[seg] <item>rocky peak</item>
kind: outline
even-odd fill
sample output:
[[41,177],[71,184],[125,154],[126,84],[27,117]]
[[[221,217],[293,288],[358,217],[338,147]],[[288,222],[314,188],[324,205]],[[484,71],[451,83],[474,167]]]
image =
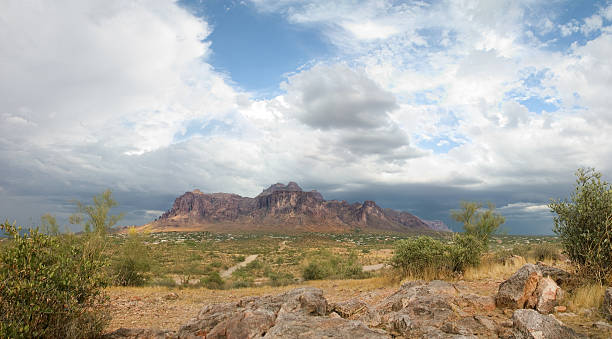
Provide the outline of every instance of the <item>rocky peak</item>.
[[296,191],[300,192],[303,191],[301,187],[296,183],[292,181],[285,185],[281,183],[277,183],[272,185],[266,189],[265,189],[257,196],[264,196],[280,191]]

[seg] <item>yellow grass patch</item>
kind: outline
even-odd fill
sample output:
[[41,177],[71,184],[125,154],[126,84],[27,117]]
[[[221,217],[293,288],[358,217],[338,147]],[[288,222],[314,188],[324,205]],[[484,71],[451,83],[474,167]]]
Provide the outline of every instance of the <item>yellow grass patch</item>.
[[566,302],[569,309],[573,311],[577,311],[582,309],[593,308],[597,309],[597,310],[601,307],[606,287],[598,283],[593,283],[578,287],[570,294],[566,298]]
[[466,270],[464,274],[464,279],[470,281],[484,279],[490,279],[503,280],[508,278],[520,268],[524,263],[518,262],[514,264],[507,264],[496,262],[488,261],[483,263],[477,267],[471,267]]

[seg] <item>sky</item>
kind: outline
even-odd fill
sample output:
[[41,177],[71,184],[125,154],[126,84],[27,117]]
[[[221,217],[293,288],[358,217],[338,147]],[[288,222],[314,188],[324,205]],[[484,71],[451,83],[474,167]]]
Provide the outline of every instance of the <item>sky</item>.
[[552,234],[552,216],[546,203],[569,196],[575,182],[574,172],[581,167],[594,167],[612,181],[612,94],[612,2],[562,0],[337,1],[317,0],[185,1],[62,0],[7,0],[0,2],[0,217],[27,226],[38,225],[41,214],[52,213],[62,225],[75,210],[74,200],[86,202],[109,187],[120,206],[115,211],[126,213],[121,225],[145,224],[170,208],[175,198],[187,191],[230,192],[253,197],[273,183],[296,181],[306,190],[318,189],[326,199],[354,201],[374,200],[381,206],[408,211],[424,219],[442,220],[455,230],[462,228],[449,217],[461,200],[492,201],[506,218],[503,230],[511,234]]

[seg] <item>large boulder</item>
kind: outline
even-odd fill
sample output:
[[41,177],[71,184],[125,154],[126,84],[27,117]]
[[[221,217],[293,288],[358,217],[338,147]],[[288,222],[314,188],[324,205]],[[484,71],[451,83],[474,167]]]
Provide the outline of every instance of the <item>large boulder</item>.
[[498,292],[495,298],[496,306],[501,307],[514,309],[527,308],[533,308],[537,303],[537,298],[535,294],[539,281],[542,277],[541,272],[536,265],[531,264],[527,264],[523,266],[508,279],[500,284]]
[[608,320],[612,320],[612,287],[608,287],[605,292],[603,305],[604,313],[608,319]]
[[372,327],[385,329],[391,335],[409,338],[466,338],[478,336],[483,337],[497,337],[496,330],[499,326],[494,322],[480,321],[473,316],[474,313],[489,314],[494,306],[493,300],[484,296],[462,293],[463,288],[460,283],[452,283],[441,281],[413,281],[403,285],[399,290],[375,304],[368,306],[367,311],[357,315],[356,319],[360,320]]
[[[320,289],[310,287],[294,289],[281,295],[246,298],[234,303],[228,303],[205,306],[196,317],[178,331],[178,338],[193,338],[204,337],[209,339],[254,338],[343,338],[349,339],[360,338],[391,338],[383,331],[369,328],[362,322],[343,319],[338,317],[334,318],[326,316],[328,308],[327,302]],[[352,304],[356,307],[358,303],[349,303],[338,308],[350,313],[354,311]]]
[[557,282],[567,283],[571,277],[566,271],[539,263],[537,265],[529,264],[524,265],[507,280],[500,284],[498,292],[495,298],[495,302],[498,307],[514,309],[528,308],[537,310],[542,313],[551,313],[563,294],[563,290],[558,286]]
[[557,285],[564,286],[570,284],[572,280],[572,277],[570,273],[562,269],[555,267],[546,265],[539,261],[536,265],[538,269],[541,273],[543,277],[549,277],[554,280]]
[[308,287],[293,290],[279,295],[271,296],[245,298],[235,303],[229,303],[208,305],[203,308],[195,319],[180,328],[178,337],[185,338],[206,334],[206,338],[249,338],[260,337],[266,334],[271,327],[275,326],[279,314],[291,313],[302,316],[322,316],[326,314],[327,308],[327,302],[320,289]]
[[520,309],[515,311],[514,311],[512,319],[513,323],[513,334],[516,339],[539,339],[574,338],[582,338],[582,336],[578,334],[573,330],[562,323],[550,315],[543,315],[534,310],[526,309]]
[[561,288],[556,284],[554,280],[548,277],[543,277],[538,283],[536,292],[537,296],[537,301],[536,310],[541,313],[547,314],[553,312],[555,306],[557,306],[559,300],[562,294]]

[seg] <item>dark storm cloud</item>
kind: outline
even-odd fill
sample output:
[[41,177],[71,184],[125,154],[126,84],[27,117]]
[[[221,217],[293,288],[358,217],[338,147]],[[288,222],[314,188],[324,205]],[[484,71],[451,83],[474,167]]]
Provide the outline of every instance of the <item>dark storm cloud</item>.
[[[519,201],[537,204],[546,204],[553,198],[557,199],[567,197],[573,187],[559,183],[555,183],[539,185],[511,185],[491,187],[484,189],[476,189],[440,184],[400,184],[396,185],[374,184],[356,186],[327,185],[316,183],[306,183],[304,189],[315,189],[318,184],[325,199],[335,199],[353,202],[368,200],[374,200],[381,207],[407,211],[427,220],[443,220],[452,230],[461,231],[462,226],[450,218],[450,211],[458,208],[461,201],[476,201],[485,202],[489,201],[500,207]],[[501,228],[511,234],[552,234],[552,214],[542,210],[537,213],[515,210],[511,213],[507,210],[497,208],[499,212],[506,216],[506,222]]]
[[287,93],[287,100],[297,110],[293,113],[299,121],[311,127],[326,130],[330,129],[375,128],[388,124],[388,112],[398,108],[394,95],[382,89],[364,74],[353,70],[343,65],[326,66],[319,65],[291,77],[283,86]]

